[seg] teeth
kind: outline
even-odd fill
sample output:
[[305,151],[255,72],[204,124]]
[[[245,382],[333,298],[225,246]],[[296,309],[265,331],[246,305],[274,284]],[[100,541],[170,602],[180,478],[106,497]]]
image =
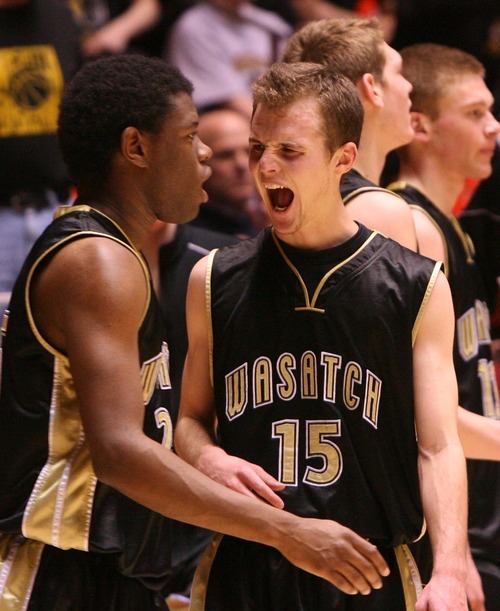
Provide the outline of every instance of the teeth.
[[265,185],[264,185],[266,189],[270,190],[275,189],[281,189],[285,188],[284,186],[276,184],[267,184]]

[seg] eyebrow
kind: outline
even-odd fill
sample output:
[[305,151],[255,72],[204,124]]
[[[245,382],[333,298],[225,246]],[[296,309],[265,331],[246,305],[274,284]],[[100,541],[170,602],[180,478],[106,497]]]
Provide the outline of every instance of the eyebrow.
[[487,99],[485,98],[478,98],[474,100],[466,102],[464,102],[463,107],[466,108],[477,106],[486,106],[490,111],[493,107],[494,103],[494,98],[492,97]]
[[[293,148],[300,149],[304,149],[305,147],[297,142],[289,141],[284,141],[282,142],[272,143],[267,146],[278,148],[278,147]],[[263,144],[262,141],[250,135],[249,140],[249,144]]]

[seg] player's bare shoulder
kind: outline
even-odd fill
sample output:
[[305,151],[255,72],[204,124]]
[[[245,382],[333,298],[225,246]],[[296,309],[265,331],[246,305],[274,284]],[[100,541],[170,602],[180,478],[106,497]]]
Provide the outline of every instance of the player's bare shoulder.
[[370,228],[378,231],[412,250],[416,250],[416,237],[413,219],[410,208],[400,196],[386,189],[362,191],[349,201],[347,208],[353,218]]

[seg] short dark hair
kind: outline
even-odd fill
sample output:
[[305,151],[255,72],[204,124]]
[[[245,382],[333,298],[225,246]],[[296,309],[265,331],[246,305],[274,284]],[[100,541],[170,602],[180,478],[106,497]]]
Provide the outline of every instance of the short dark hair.
[[62,154],[77,188],[100,188],[109,176],[113,154],[119,150],[121,135],[126,127],[135,127],[148,133],[157,133],[165,119],[174,106],[173,98],[182,93],[192,94],[193,86],[176,68],[159,59],[130,54],[113,56],[89,62],[74,77],[68,84],[61,102],[58,125],[58,136]]
[[476,75],[484,79],[485,75],[485,68],[479,60],[470,54],[456,48],[433,43],[419,43],[404,48],[401,52],[403,63],[402,75],[411,83],[413,87],[410,97],[412,104],[411,110],[426,114],[433,120],[439,116],[439,105],[442,98],[447,94],[449,86],[467,76]]
[[259,103],[268,108],[282,108],[299,100],[307,98],[313,98],[318,101],[323,121],[323,128],[327,147],[332,153],[340,146],[348,142],[359,144],[363,122],[364,112],[357,89],[347,77],[333,74],[328,66],[313,63],[300,62],[296,63],[275,63],[253,83],[253,92],[254,110]]

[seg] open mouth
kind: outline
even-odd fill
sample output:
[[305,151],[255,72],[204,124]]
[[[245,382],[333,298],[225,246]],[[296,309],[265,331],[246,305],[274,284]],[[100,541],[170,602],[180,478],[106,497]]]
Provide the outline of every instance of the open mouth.
[[286,187],[279,185],[275,185],[271,184],[269,185],[265,185],[269,198],[271,204],[276,211],[285,211],[291,204],[294,198],[294,194],[292,190]]

